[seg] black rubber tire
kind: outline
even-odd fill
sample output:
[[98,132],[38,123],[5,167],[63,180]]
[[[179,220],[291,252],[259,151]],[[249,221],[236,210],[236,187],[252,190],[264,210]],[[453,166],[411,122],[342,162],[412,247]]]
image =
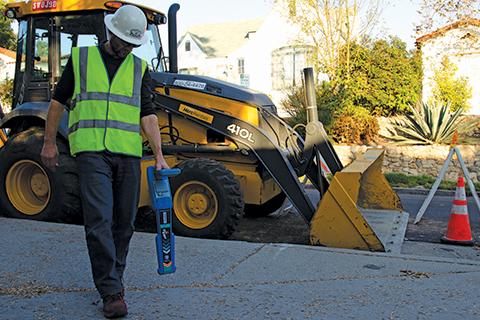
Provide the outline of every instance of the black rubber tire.
[[174,195],[180,186],[185,183],[193,180],[201,182],[210,187],[215,194],[218,201],[218,211],[215,220],[209,225],[202,229],[192,229],[185,225],[173,214],[173,225],[175,234],[191,237],[225,239],[229,237],[235,230],[239,221],[243,217],[244,205],[243,196],[241,192],[240,184],[231,171],[227,169],[224,165],[217,161],[205,158],[196,158],[183,161],[178,166],[183,172],[172,179],[172,195]]
[[[75,160],[70,156],[67,142],[57,138],[57,144],[59,152],[59,167],[53,172],[43,165],[40,158],[40,153],[43,145],[44,135],[44,128],[34,127],[21,132],[8,139],[7,143],[0,151],[0,207],[3,214],[10,217],[21,218],[44,221],[50,221],[72,223],[82,223],[81,204],[79,192],[78,175]],[[41,212],[32,216],[27,215],[17,210],[12,204],[6,192],[6,176],[11,167],[17,162],[22,160],[30,160],[42,167],[47,174],[51,188],[51,193],[49,202]]]
[[244,209],[245,217],[252,218],[262,217],[267,216],[279,209],[282,205],[286,199],[286,195],[282,192],[265,203],[260,205],[246,204]]

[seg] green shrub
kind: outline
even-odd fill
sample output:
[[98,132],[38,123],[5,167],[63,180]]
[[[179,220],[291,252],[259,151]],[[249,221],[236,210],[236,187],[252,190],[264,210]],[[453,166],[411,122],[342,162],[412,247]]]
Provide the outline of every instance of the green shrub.
[[[343,88],[334,88],[331,82],[323,82],[316,87],[316,96],[319,119],[323,124],[328,132],[333,122],[335,113],[343,108],[346,100],[345,96],[345,92]],[[307,123],[307,118],[305,100],[305,92],[303,87],[298,87],[294,88],[291,88],[287,95],[286,99],[282,101],[281,105],[287,112],[290,116],[288,123],[293,126],[300,123],[305,124]]]
[[[371,116],[367,109],[355,105],[348,99],[345,87],[334,88],[330,82],[324,82],[316,88],[316,94],[319,119],[323,124],[327,132],[334,141],[338,143],[359,144],[371,144],[378,135],[379,127],[378,122],[375,117]],[[294,126],[300,123],[307,124],[307,119],[305,101],[305,94],[303,88],[293,88],[288,94],[287,98],[282,103],[283,108],[288,112],[291,117],[288,121],[290,125]]]
[[[387,116],[405,113],[409,105],[415,104],[420,98],[421,90],[421,59],[419,51],[407,51],[405,43],[396,37],[389,40],[366,41],[367,45],[352,44],[349,51],[350,59],[342,59],[335,76],[330,82],[323,82],[316,87],[316,93],[319,119],[324,125],[326,130],[337,143],[348,143],[371,144],[375,139],[379,130],[378,122],[373,116],[380,115]],[[307,122],[304,92],[303,88],[294,88],[289,91],[286,99],[282,102],[282,106],[290,115],[289,124],[293,126],[297,124]],[[347,55],[346,50],[340,54]]]
[[[343,63],[339,67],[336,80],[348,89],[348,97],[354,105],[366,108],[372,115],[381,116],[390,116],[398,114],[403,114],[409,110],[408,106],[417,103],[421,97],[421,81],[422,77],[421,56],[419,50],[407,51],[405,43],[398,38],[392,37],[388,40],[367,41],[365,45],[355,44],[350,47],[350,59],[348,65],[346,58],[342,59]],[[346,56],[346,51],[341,53]]]
[[[368,41],[366,45],[352,44],[350,48],[350,60],[342,59],[335,76],[331,81],[318,84],[316,92],[319,119],[324,125],[327,133],[332,134],[334,140],[343,143],[372,143],[378,131],[378,123],[373,119],[372,115],[382,115],[387,116],[405,113],[409,105],[415,104],[419,100],[421,91],[421,59],[419,51],[408,51],[404,42],[395,37],[387,40]],[[289,124],[293,126],[300,123],[305,124],[307,120],[304,93],[303,88],[293,88],[288,92],[287,97],[280,105],[290,114]]]
[[371,116],[367,109],[350,105],[340,112],[337,115],[329,133],[332,139],[337,143],[354,144],[372,144],[378,136],[379,126],[377,119],[375,117]]
[[424,104],[416,108],[410,107],[413,114],[408,114],[402,119],[394,121],[392,129],[389,129],[390,136],[384,137],[400,144],[420,145],[441,144],[447,144],[451,143],[452,137],[456,130],[460,135],[470,130],[477,124],[473,121],[463,121],[461,115],[463,110],[459,109],[454,112],[450,112],[448,106],[444,105],[441,106]]
[[13,93],[13,79],[6,79],[4,82],[0,83],[0,101],[2,108],[5,113],[10,109],[12,105]]

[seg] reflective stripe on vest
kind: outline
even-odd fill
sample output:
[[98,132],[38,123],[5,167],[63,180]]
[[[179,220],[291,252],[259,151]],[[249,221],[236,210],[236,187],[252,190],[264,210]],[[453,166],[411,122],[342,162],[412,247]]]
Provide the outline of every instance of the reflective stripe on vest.
[[98,47],[83,47],[79,48],[72,48],[72,59],[75,82],[75,86],[69,118],[69,142],[72,155],[87,151],[100,151],[107,150],[114,153],[129,155],[138,157],[142,157],[142,140],[140,126],[141,90],[143,74],[146,70],[146,63],[132,54],[128,55],[117,70],[114,77],[110,80],[100,52]]

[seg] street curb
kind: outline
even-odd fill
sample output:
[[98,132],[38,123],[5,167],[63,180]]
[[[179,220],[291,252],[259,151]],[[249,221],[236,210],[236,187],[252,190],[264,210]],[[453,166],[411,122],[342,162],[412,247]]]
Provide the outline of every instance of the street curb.
[[[405,188],[393,187],[394,191],[401,194],[406,194],[423,195],[427,195],[430,191],[429,189],[417,188]],[[437,190],[435,193],[436,196],[453,196],[455,195],[455,191],[451,190]],[[313,185],[311,184],[307,184],[306,186],[305,184],[305,189],[315,189]]]
[[[300,244],[270,243],[264,243],[265,247],[284,248],[282,249],[291,248],[296,248],[311,251],[318,251],[335,254],[365,256],[381,258],[396,259],[410,261],[419,261],[440,263],[444,263],[465,265],[480,266],[480,261],[466,258],[450,258],[431,255],[419,254],[387,253],[389,252],[374,252],[365,250],[361,250],[338,248],[317,246]],[[449,245],[439,244],[431,244],[441,248]]]

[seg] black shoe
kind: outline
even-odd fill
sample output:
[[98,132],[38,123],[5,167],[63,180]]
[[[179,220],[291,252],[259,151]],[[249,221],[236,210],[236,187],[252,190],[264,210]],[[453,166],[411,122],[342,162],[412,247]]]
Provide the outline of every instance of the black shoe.
[[107,296],[103,299],[103,308],[104,316],[109,319],[121,318],[128,314],[127,306],[124,300],[122,293],[118,293],[118,294]]

